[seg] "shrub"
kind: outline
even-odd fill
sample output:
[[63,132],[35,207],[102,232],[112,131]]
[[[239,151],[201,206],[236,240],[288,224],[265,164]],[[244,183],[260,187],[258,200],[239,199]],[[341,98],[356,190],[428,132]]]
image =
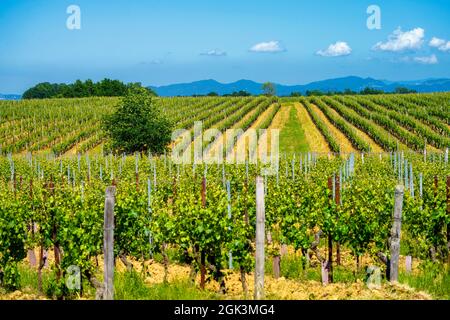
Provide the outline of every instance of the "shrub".
[[172,124],[159,107],[152,103],[152,95],[144,88],[135,87],[130,90],[127,95],[122,98],[120,103],[114,113],[108,116],[103,119],[103,128],[109,135],[111,139],[109,147],[114,153],[128,153],[150,151],[153,153],[160,154],[166,149],[171,139]]

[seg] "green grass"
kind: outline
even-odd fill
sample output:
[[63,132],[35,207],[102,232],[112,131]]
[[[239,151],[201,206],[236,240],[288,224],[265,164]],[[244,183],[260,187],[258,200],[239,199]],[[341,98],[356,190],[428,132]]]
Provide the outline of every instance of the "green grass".
[[[135,271],[129,272],[116,272],[114,280],[115,296],[115,300],[197,300],[220,299],[220,296],[211,292],[201,290],[187,280],[183,281],[172,282],[169,284],[161,284],[149,285],[145,284],[141,275]],[[22,263],[19,267],[20,277],[19,290],[32,294],[38,294],[38,280],[37,271]],[[44,295],[48,298],[55,298],[53,294],[55,282],[55,276],[53,272],[45,269],[42,274]],[[83,293],[82,297],[88,299],[95,299],[95,289],[91,287],[87,281],[83,281]],[[75,293],[67,298],[71,299],[76,299],[80,297],[80,293]]]
[[420,266],[419,274],[408,274],[404,272],[400,272],[399,277],[399,282],[404,283],[418,290],[426,292],[430,294],[436,299],[441,299],[450,300],[450,268],[440,263],[427,262]]
[[[291,106],[290,108],[289,118],[282,130],[281,129],[279,140],[280,151],[292,153],[297,152],[309,152],[309,146],[306,140],[305,133],[302,127],[298,118],[296,108]],[[286,108],[289,106],[282,106],[282,107]]]
[[[287,279],[303,281],[321,281],[321,268],[319,265],[312,267],[306,267],[306,270],[303,270],[301,256],[285,256],[281,258],[280,272],[280,276]],[[333,274],[334,282],[341,283],[350,283],[354,282],[358,279],[365,280],[365,273],[363,267],[357,275],[352,270],[333,264]],[[265,273],[273,275],[273,269],[272,258],[267,258],[265,264]]]
[[212,293],[207,291],[203,291],[196,287],[188,281],[179,281],[168,284],[157,284],[150,286],[146,285],[140,275],[134,271],[128,272],[118,273],[115,278],[115,299],[120,300],[189,300],[195,300],[218,299],[219,297]]
[[[18,268],[20,277],[19,286],[23,289],[32,289],[32,290],[36,289],[37,292],[38,286],[38,278],[37,271],[27,266],[20,264],[19,264]],[[52,277],[53,279],[52,273],[46,270],[43,270],[42,275],[43,288],[49,287],[48,286],[51,281]]]
[[[115,299],[120,300],[170,300],[177,299],[198,300],[221,299],[221,296],[212,292],[200,289],[188,281],[179,281],[163,284],[147,285],[140,274],[135,271],[129,272],[116,272],[115,277]],[[450,300],[450,268],[444,264],[440,263],[425,262],[420,265],[418,273],[412,274],[400,272],[398,282],[406,284],[419,291],[427,292],[435,299]],[[303,270],[301,256],[284,256],[281,260],[281,276],[287,279],[302,281],[314,280],[321,282],[321,273],[320,266],[309,267]],[[19,264],[20,282],[20,290],[26,293],[38,294],[38,288],[37,271],[24,264]],[[365,281],[365,268],[361,268],[361,272],[355,275],[353,271],[339,266],[334,265],[334,283],[351,283],[359,279]],[[48,298],[55,298],[52,294],[54,287],[54,281],[55,277],[53,272],[45,269],[43,273],[43,289]],[[83,281],[83,298],[94,299],[96,291],[89,285],[87,281]],[[272,264],[272,258],[267,257],[265,265],[265,271],[267,275],[273,275]],[[76,293],[67,298],[72,299],[80,298],[79,294]],[[1,290],[0,294],[7,293]]]
[[[37,270],[31,268],[23,263],[18,265],[20,277],[19,286],[19,290],[23,291],[27,293],[35,294],[39,294],[38,279],[38,275]],[[48,298],[55,299],[57,290],[56,285],[56,277],[54,272],[48,269],[42,269],[42,281],[43,295]],[[95,297],[95,289],[91,287],[87,279],[83,278],[82,281],[82,294],[78,291],[73,291],[69,292],[67,298],[70,299],[76,299],[81,297],[89,299]]]

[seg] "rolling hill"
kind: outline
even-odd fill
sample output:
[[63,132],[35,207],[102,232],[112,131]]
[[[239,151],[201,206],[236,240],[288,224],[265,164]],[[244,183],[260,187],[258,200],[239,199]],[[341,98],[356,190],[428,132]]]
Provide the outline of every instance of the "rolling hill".
[[[450,79],[429,79],[413,81],[399,81],[395,82],[370,78],[364,78],[353,76],[338,78],[319,81],[303,85],[288,85],[276,84],[277,94],[281,96],[289,95],[293,92],[299,92],[304,94],[309,90],[334,91],[344,91],[346,88],[354,91],[359,91],[367,87],[378,89],[388,92],[392,92],[398,87],[404,87],[415,90],[418,92],[441,92],[450,91]],[[205,95],[211,92],[215,92],[221,95],[231,93],[235,91],[244,90],[253,94],[262,94],[261,88],[262,83],[255,82],[250,80],[241,80],[230,83],[221,83],[215,80],[210,79],[186,83],[174,84],[163,86],[149,86],[161,96],[178,96]]]

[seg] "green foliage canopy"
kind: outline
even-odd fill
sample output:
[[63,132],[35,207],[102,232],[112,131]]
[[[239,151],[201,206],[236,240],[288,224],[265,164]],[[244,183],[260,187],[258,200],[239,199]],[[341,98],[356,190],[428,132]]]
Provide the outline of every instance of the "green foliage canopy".
[[262,86],[262,90],[264,94],[264,95],[268,96],[272,96],[276,95],[276,89],[274,84],[270,82],[264,82]]
[[122,98],[121,102],[114,113],[103,118],[103,128],[109,135],[111,139],[109,147],[113,152],[120,153],[124,152],[128,153],[150,151],[153,153],[160,154],[166,149],[171,140],[172,122],[165,116],[163,112],[156,104],[152,103],[152,96],[146,89],[137,87],[129,91],[127,95]]
[[[130,88],[142,87],[141,83],[131,83],[125,84],[118,80],[104,79],[96,83],[89,79],[84,82],[80,80],[76,80],[74,84],[53,84],[48,82],[40,83],[24,92],[23,99],[35,99],[58,98],[76,98],[98,96],[110,97],[119,96],[124,96]],[[150,95],[156,96],[155,92],[148,88],[145,88]]]

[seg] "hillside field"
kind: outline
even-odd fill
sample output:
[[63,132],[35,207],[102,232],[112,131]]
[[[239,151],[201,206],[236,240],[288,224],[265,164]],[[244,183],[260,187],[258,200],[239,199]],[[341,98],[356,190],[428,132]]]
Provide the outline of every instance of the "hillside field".
[[[175,163],[168,153],[159,156],[148,154],[117,155],[105,151],[107,138],[100,128],[102,116],[112,112],[119,98],[103,98],[0,101],[0,298],[94,298],[102,280],[105,190],[114,185],[114,251],[116,259],[116,294],[119,299],[242,299],[252,297],[254,286],[257,176],[264,195],[266,298],[281,299],[450,299],[450,167],[447,160],[450,143],[450,93],[429,94],[330,96],[285,98],[269,97],[215,97],[153,98],[176,125],[193,133],[195,121],[202,121],[203,130],[214,128],[224,132],[228,129],[270,129],[257,137],[259,145],[272,129],[279,129],[280,152],[274,173],[263,174],[264,163],[227,164]],[[399,282],[389,282],[386,259],[390,259],[395,188],[402,202]],[[69,291],[65,281],[72,265],[79,268],[83,286]],[[381,284],[374,288],[366,285],[369,266],[379,267]],[[332,266],[325,286],[321,266]],[[406,257],[413,259],[412,268],[406,267]],[[213,143],[209,148],[212,153],[218,145]],[[239,138],[233,148],[243,142]]]
[[[426,147],[429,152],[441,151],[449,146],[450,128],[449,122],[450,112],[450,94],[446,93],[432,94],[312,97],[303,98],[282,98],[278,99],[259,97],[234,98],[228,97],[170,98],[155,98],[155,103],[159,104],[175,124],[176,128],[192,130],[195,121],[203,121],[203,129],[216,128],[222,131],[233,127],[263,129],[270,128],[273,121],[276,127],[282,130],[281,135],[286,142],[292,139],[292,143],[281,144],[281,151],[296,152],[339,152],[346,153],[358,151],[367,152],[387,152],[401,150],[423,151]],[[9,101],[0,101],[0,144],[2,154],[51,153],[58,155],[74,155],[100,149],[106,138],[100,128],[100,120],[103,115],[110,113],[118,102],[118,98],[84,98],[82,99],[68,99]],[[282,106],[273,112],[264,112],[273,102]],[[248,121],[239,123],[246,116]],[[293,112],[297,108],[297,117]]]

